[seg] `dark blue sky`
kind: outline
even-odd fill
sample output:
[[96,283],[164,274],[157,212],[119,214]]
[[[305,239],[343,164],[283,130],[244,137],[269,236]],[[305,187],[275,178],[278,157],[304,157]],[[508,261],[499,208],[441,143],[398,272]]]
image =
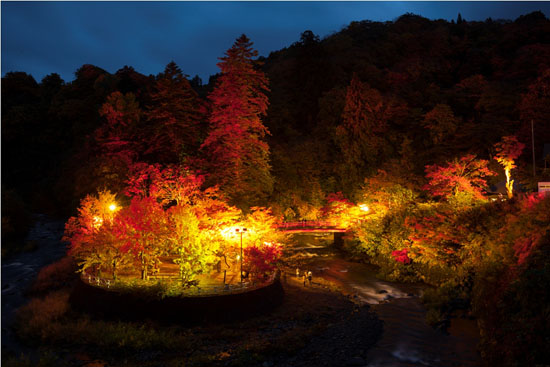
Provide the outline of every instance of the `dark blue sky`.
[[187,75],[197,74],[207,83],[208,76],[217,72],[216,63],[238,36],[245,32],[261,55],[267,56],[269,52],[280,49],[297,41],[304,30],[311,30],[321,38],[342,28],[352,21],[367,20],[381,21],[392,20],[408,11],[432,19],[455,19],[459,11],[465,20],[512,19],[539,9],[550,17],[550,2],[169,2],[2,2],[1,4],[1,72],[22,71],[32,74],[38,82],[46,75],[54,72],[60,74],[65,81],[72,81],[77,68],[85,64],[92,64],[113,73],[125,65],[133,66],[137,71],[147,75],[160,73],[167,63],[174,60]]

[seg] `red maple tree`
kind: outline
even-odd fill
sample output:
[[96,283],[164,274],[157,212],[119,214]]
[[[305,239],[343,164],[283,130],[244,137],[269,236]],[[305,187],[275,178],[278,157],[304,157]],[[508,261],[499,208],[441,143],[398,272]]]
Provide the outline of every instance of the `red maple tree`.
[[392,251],[391,256],[396,260],[394,261],[400,262],[404,264],[409,264],[413,261],[409,258],[408,253],[409,251],[406,247],[405,249]]
[[167,205],[171,203],[180,204],[186,204],[193,201],[195,197],[202,195],[201,187],[204,182],[204,176],[195,174],[183,167],[172,165],[162,168],[160,164],[155,164],[137,163],[132,166],[130,176],[127,182],[128,185],[125,192],[129,196],[150,197],[154,198],[163,205]]
[[168,246],[165,242],[170,232],[169,219],[161,205],[153,197],[134,197],[131,202],[129,207],[122,209],[115,219],[115,227],[117,230],[116,236],[124,242],[120,251],[132,253],[136,262],[141,270],[141,279],[146,280],[150,270],[155,269],[159,261],[159,256],[168,251]]
[[455,159],[444,166],[440,166],[436,164],[426,166],[426,176],[429,181],[423,188],[428,191],[433,195],[448,199],[461,193],[471,194],[475,199],[484,199],[484,188],[487,184],[485,178],[495,174],[487,166],[488,160],[476,159],[475,155],[470,154],[457,159]]
[[276,268],[276,264],[282,254],[282,249],[280,245],[276,243],[270,243],[257,246],[250,246],[245,248],[243,257],[244,263],[244,268],[248,270],[256,279],[263,280]]

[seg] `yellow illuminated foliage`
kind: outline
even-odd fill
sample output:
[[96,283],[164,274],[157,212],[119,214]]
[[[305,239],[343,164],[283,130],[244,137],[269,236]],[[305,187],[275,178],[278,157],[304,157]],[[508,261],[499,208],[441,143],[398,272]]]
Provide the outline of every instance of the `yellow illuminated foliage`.
[[364,203],[354,204],[341,196],[340,194],[334,194],[329,197],[329,204],[324,208],[325,214],[324,219],[333,225],[340,228],[350,229],[360,223],[373,213],[368,204]]
[[496,154],[495,158],[503,167],[505,171],[506,181],[506,186],[508,198],[513,198],[513,186],[514,182],[511,178],[511,170],[516,167],[515,160],[520,156],[522,151],[525,146],[523,143],[519,142],[516,136],[504,136],[500,142],[495,145]]
[[173,261],[179,265],[179,276],[183,286],[191,284],[197,275],[201,274],[209,270],[219,259],[216,255],[220,246],[220,242],[211,240],[210,232],[201,230],[201,220],[194,212],[192,206],[177,205],[169,209],[168,213],[171,223],[172,230],[168,238],[171,252],[178,255]]
[[116,213],[119,208],[116,205],[115,194],[105,190],[99,192],[97,196],[89,195],[84,198],[78,211],[78,216],[70,218],[65,227],[65,234],[62,240],[70,242],[69,253],[75,257],[81,267],[81,272],[90,269],[100,273],[102,267],[108,268],[115,279],[120,266],[127,264],[129,260],[127,255],[120,251],[121,242],[117,240],[113,232],[113,224]]
[[243,247],[274,247],[286,237],[277,230],[277,221],[268,208],[253,208],[251,213],[244,217],[240,210],[227,204],[220,195],[216,188],[200,190],[194,181],[187,183],[175,176],[171,180],[179,182],[181,190],[177,192],[193,192],[184,200],[177,200],[167,208],[163,201],[164,195],[160,198],[143,194],[152,191],[144,186],[133,198],[129,207],[120,207],[116,204],[115,195],[107,191],[100,192],[97,196],[89,196],[82,200],[78,216],[72,218],[68,221],[64,239],[71,243],[70,252],[78,261],[82,271],[88,271],[96,275],[107,269],[115,280],[121,267],[133,266],[134,271],[140,271],[142,280],[147,280],[152,273],[157,271],[161,256],[170,256],[179,267],[179,278],[184,288],[196,283],[197,276],[209,272],[221,259],[234,264],[241,263],[237,256],[240,252],[241,235],[236,229],[248,228],[243,234]]
[[253,207],[251,213],[247,215],[242,225],[248,229],[247,240],[248,245],[262,246],[265,242],[272,243],[279,243],[284,242],[286,235],[283,233],[277,230],[277,218],[272,215],[271,209],[262,207]]

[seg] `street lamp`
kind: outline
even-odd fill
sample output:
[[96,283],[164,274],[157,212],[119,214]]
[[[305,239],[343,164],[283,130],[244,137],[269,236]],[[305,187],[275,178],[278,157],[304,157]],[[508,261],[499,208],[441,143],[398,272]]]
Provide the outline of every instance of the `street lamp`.
[[242,269],[243,255],[242,245],[243,233],[247,232],[247,228],[235,228],[235,232],[240,234],[240,281],[242,286],[243,280],[243,273]]

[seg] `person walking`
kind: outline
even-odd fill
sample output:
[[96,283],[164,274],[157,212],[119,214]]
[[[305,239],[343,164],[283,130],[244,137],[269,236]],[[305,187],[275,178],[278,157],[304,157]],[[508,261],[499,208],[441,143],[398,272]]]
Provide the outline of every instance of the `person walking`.
[[308,282],[309,280],[309,284],[311,287],[312,283],[312,272],[310,271],[308,271],[307,276]]
[[305,270],[304,272],[303,275],[303,284],[305,288],[306,285],[307,275]]

